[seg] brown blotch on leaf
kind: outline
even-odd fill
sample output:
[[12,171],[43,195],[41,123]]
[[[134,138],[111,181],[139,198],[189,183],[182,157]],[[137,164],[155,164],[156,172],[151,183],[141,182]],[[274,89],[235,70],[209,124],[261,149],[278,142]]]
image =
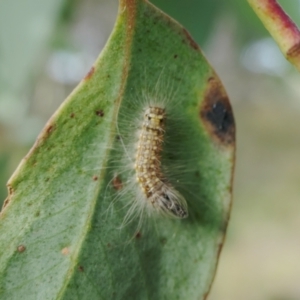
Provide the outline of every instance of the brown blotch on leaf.
[[78,270],[81,272],[84,272],[84,267],[82,266],[78,266]]
[[208,80],[208,85],[204,95],[204,99],[200,109],[200,117],[203,121],[205,127],[210,135],[220,143],[224,145],[229,145],[234,144],[235,140],[235,124],[232,110],[229,101],[228,97],[221,83],[217,77],[210,77]]
[[189,32],[185,29],[183,29],[183,32],[187,40],[192,48],[196,50],[199,50],[199,48],[198,44],[194,41]]
[[7,197],[4,201],[2,208],[3,209],[8,205],[10,201],[10,197]]
[[93,65],[87,74],[84,78],[85,80],[89,80],[91,78],[95,71],[95,67]]
[[70,118],[74,118],[75,114],[73,113],[71,113],[70,116]]
[[54,125],[49,125],[46,129],[46,133],[48,134],[52,133],[55,127]]
[[17,250],[19,253],[23,253],[26,249],[27,248],[23,245],[19,245],[17,248]]
[[122,181],[121,180],[119,176],[117,175],[113,178],[112,182],[113,188],[118,191],[122,189],[123,187]]
[[97,116],[102,117],[104,116],[104,111],[102,110],[98,110],[95,112]]
[[136,240],[137,239],[140,239],[142,236],[141,232],[137,232],[135,235]]
[[94,175],[93,178],[94,181],[97,181],[98,180],[98,176]]
[[174,58],[175,60],[178,56],[176,53],[174,56]]
[[12,195],[13,193],[13,188],[9,185],[8,184],[8,189],[9,195]]

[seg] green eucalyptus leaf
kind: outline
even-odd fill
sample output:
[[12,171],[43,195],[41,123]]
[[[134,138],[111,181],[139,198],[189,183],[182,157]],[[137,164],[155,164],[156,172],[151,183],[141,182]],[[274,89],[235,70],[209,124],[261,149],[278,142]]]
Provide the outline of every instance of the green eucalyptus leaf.
[[[235,131],[233,115],[225,92],[218,78],[196,44],[185,29],[146,1],[138,0],[121,0],[118,16],[114,30],[105,48],[89,73],[49,121],[32,148],[8,182],[9,195],[4,204],[0,217],[0,299],[199,299],[206,297],[213,279],[230,212],[235,143]],[[126,216],[133,203],[142,203],[146,198],[135,196],[139,191],[133,167],[136,144],[145,108],[153,103],[165,107],[167,116],[161,161],[162,169],[169,182],[184,196],[188,203],[189,217],[185,219],[172,219],[154,212],[130,218],[130,222],[126,222]]]

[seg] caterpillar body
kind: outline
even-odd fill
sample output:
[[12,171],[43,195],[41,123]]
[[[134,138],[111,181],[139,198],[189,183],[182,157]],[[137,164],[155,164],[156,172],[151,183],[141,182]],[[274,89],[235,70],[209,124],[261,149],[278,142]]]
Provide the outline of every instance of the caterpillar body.
[[142,90],[130,89],[130,97],[126,97],[119,108],[116,126],[116,137],[113,150],[113,155],[109,165],[111,170],[108,174],[108,184],[104,192],[108,207],[104,213],[122,210],[123,220],[120,229],[132,222],[137,220],[137,231],[144,225],[148,226],[148,221],[156,221],[160,216],[169,218],[182,220],[188,217],[188,205],[183,195],[191,195],[190,191],[187,187],[186,174],[188,168],[189,175],[195,166],[186,160],[186,154],[183,142],[186,135],[185,129],[187,125],[181,114],[181,109],[177,108],[182,105],[182,101],[177,94],[177,89],[174,85],[174,77],[165,75],[165,68],[162,69],[157,77],[157,81],[150,87],[147,78],[136,78],[135,86],[143,86]]
[[164,108],[150,106],[145,110],[144,117],[138,140],[134,166],[136,174],[136,178],[146,202],[147,201],[153,206],[155,210],[171,217],[180,218],[185,218],[188,216],[187,205],[183,196],[168,182],[163,173],[161,166],[161,156],[164,136],[166,116],[166,112]]

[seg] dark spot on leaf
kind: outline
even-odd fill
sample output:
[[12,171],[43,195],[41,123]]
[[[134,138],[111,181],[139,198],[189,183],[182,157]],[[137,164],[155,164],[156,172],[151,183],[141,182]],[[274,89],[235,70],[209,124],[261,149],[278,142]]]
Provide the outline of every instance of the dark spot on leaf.
[[141,232],[137,232],[135,235],[136,240],[137,239],[140,239],[142,236]]
[[87,74],[84,79],[87,80],[89,80],[92,76],[94,74],[95,70],[94,66],[93,65]]
[[71,113],[70,116],[70,118],[74,118],[75,114],[73,113]]
[[46,132],[48,134],[52,133],[54,129],[54,125],[49,125],[48,127],[47,125]]
[[37,211],[35,214],[36,217],[39,217],[40,215],[40,211]]
[[104,111],[102,110],[97,110],[96,113],[97,116],[102,117],[104,116]]
[[45,182],[48,182],[50,179],[48,176],[45,180]]
[[82,266],[78,266],[79,273],[80,272],[84,272],[84,267]]
[[174,58],[175,60],[178,56],[176,53],[174,56]]
[[10,201],[10,197],[7,197],[4,201],[2,209],[3,209],[8,205]]
[[198,177],[196,178],[200,177],[200,175],[199,171],[196,171],[195,173],[195,177]]
[[13,188],[9,185],[8,184],[8,189],[9,195],[12,195],[13,193]]
[[198,44],[194,41],[189,32],[185,29],[183,29],[183,32],[187,40],[192,48],[196,50],[199,50],[199,48]]
[[203,121],[206,128],[209,134],[219,142],[225,145],[229,145],[234,144],[235,140],[235,124],[232,110],[226,93],[217,77],[212,77],[208,79],[208,86],[205,93],[203,102],[201,106],[200,112],[200,116]]
[[224,103],[222,101],[218,101],[220,102],[217,102],[212,105],[212,109],[207,115],[208,119],[214,124],[220,132],[227,132],[228,130],[232,124],[232,117]]
[[111,246],[110,242],[109,244],[108,242],[107,247],[110,248]]
[[17,250],[19,253],[23,253],[26,249],[27,248],[23,245],[19,245],[17,248]]
[[118,175],[116,175],[113,179],[112,184],[114,189],[118,191],[122,189],[123,187],[122,181]]
[[94,181],[97,181],[98,180],[98,176],[94,175],[93,178]]

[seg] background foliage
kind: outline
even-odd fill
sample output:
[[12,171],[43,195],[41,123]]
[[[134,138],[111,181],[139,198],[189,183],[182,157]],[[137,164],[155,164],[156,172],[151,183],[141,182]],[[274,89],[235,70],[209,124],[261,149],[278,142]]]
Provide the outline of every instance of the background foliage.
[[[300,121],[299,86],[299,76],[284,59],[264,28],[245,0],[188,0],[184,1],[178,0],[156,0],[152,2],[174,17],[188,29],[198,42],[222,79],[231,99],[237,123],[237,162],[233,211],[227,239],[221,258],[218,273],[209,300],[261,299],[268,300],[291,300],[300,298],[298,279],[300,278],[300,242],[298,230],[300,223],[299,215],[300,169],[297,165],[300,147],[299,136]],[[0,4],[0,200],[6,197],[5,183],[33,142],[46,121],[77,83],[87,72],[108,38],[117,12],[117,0],[79,0],[75,1],[49,0],[2,0]],[[296,0],[279,1],[296,22],[300,23],[300,2]]]

